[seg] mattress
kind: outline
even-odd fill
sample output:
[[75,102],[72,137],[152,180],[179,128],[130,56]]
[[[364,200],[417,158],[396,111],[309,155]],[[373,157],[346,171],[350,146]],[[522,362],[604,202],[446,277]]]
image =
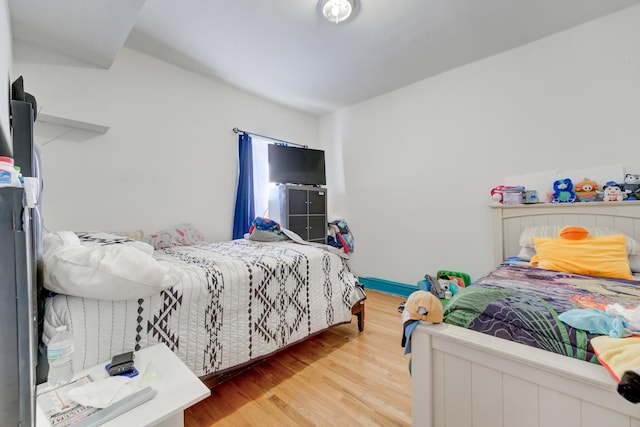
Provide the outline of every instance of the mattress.
[[637,307],[640,303],[640,288],[638,281],[619,280],[557,272],[520,265],[503,264],[454,296],[444,308],[444,322],[582,360],[598,363],[589,340],[596,335],[570,326],[558,319],[558,315],[573,308],[605,307],[609,304],[618,303],[626,307]]
[[178,247],[155,251],[154,258],[167,261],[181,270],[182,278],[178,284],[151,297],[132,300],[102,300],[61,295],[47,298],[43,338],[46,343],[57,326],[64,324],[70,327],[74,336],[75,351],[73,361],[75,372],[110,359],[111,355],[164,343],[199,377],[212,376],[261,358],[329,327],[351,321],[351,307],[364,296],[345,259],[322,248],[288,242],[263,243],[244,240]]

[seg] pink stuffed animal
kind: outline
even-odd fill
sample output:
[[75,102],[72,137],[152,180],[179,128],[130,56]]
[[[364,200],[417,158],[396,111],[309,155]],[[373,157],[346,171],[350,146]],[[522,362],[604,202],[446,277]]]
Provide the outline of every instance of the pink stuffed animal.
[[491,189],[491,196],[494,201],[501,203],[503,199],[503,191],[504,185],[500,185]]

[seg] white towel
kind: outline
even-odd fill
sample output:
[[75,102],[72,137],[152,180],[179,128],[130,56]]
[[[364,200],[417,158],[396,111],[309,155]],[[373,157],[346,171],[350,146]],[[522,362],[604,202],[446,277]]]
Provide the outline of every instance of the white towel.
[[68,397],[72,400],[82,405],[98,408],[104,408],[108,406],[112,403],[136,391],[133,387],[126,387],[131,378],[120,376],[113,376],[97,381],[88,383],[72,389],[68,393]]

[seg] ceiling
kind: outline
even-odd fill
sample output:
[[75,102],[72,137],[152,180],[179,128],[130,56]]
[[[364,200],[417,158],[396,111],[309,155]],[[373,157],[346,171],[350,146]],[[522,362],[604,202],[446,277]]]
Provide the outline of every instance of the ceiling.
[[346,24],[333,24],[320,17],[316,0],[54,0],[8,0],[13,35],[14,39],[62,53],[105,68],[110,66],[123,45],[284,105],[313,114],[322,115],[388,92],[471,62],[490,56],[640,3],[634,0],[359,0],[357,15]]

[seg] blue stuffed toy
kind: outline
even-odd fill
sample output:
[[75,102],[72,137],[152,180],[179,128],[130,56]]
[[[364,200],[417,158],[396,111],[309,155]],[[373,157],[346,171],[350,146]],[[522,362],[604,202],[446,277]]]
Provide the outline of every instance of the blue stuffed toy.
[[574,203],[576,196],[572,181],[568,178],[558,180],[554,181],[553,186],[553,194],[552,203]]

